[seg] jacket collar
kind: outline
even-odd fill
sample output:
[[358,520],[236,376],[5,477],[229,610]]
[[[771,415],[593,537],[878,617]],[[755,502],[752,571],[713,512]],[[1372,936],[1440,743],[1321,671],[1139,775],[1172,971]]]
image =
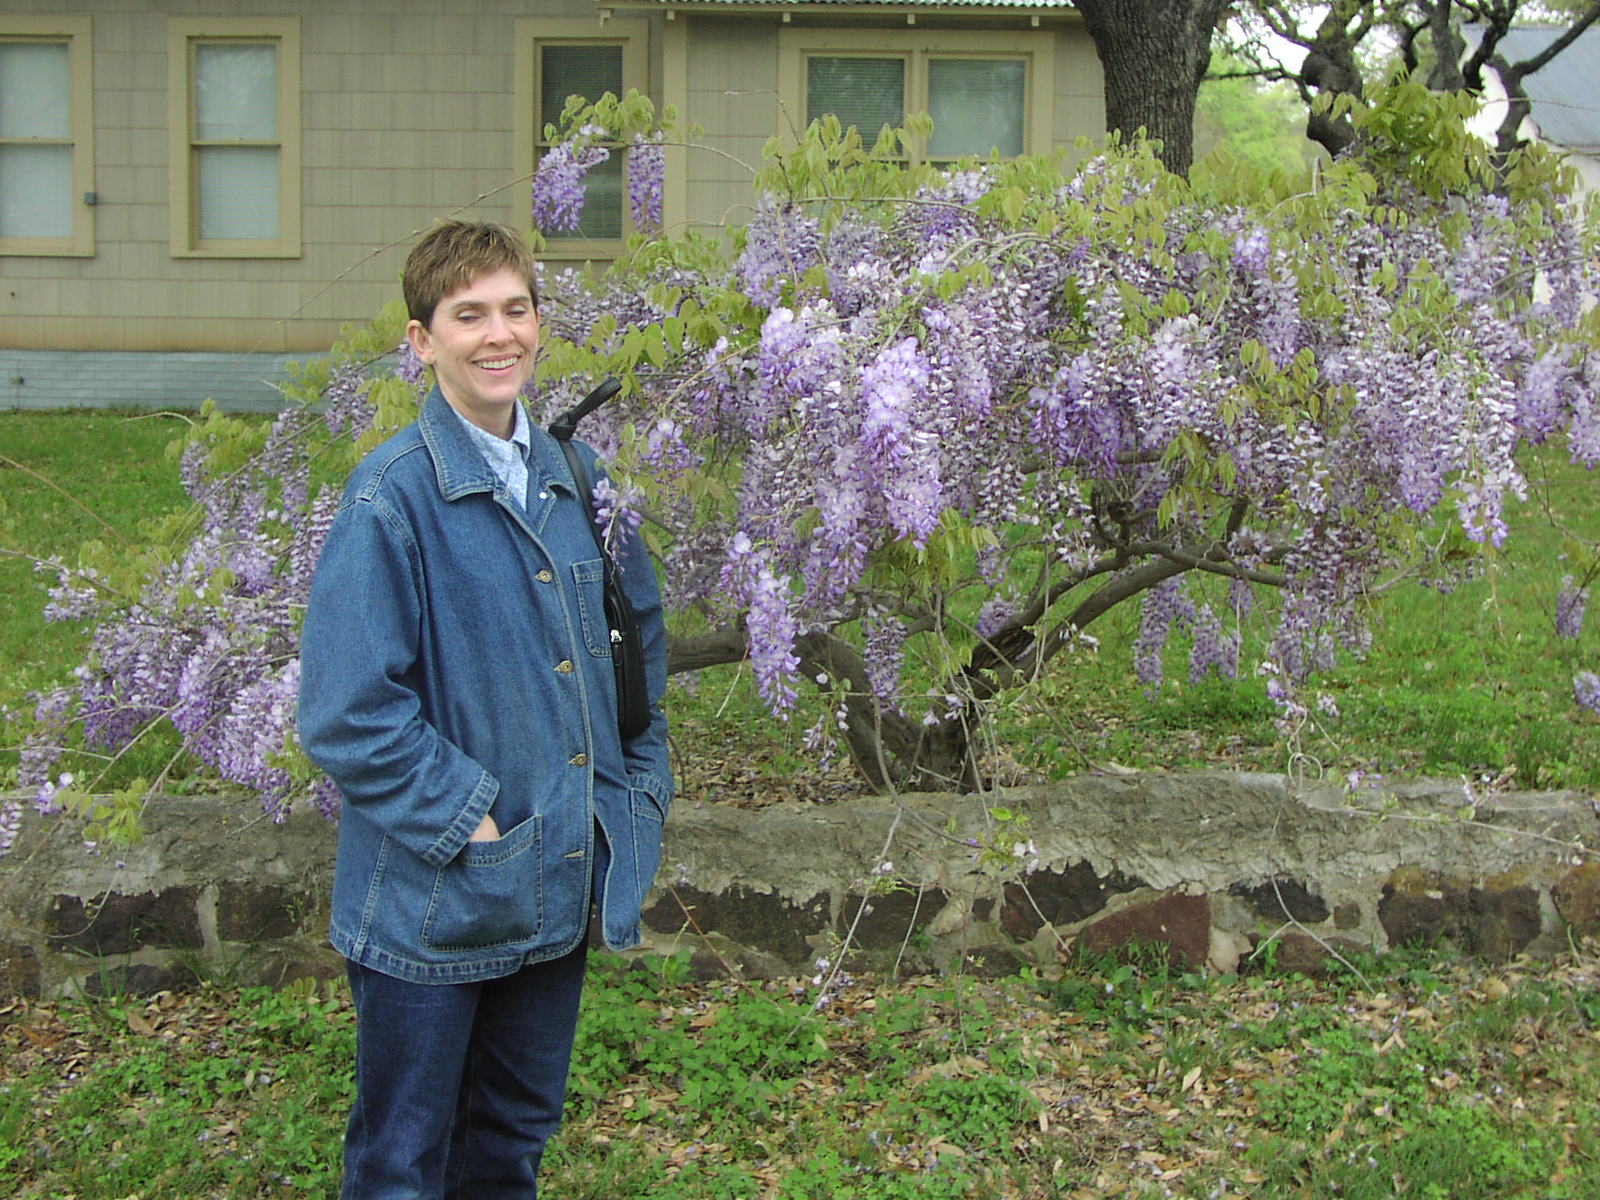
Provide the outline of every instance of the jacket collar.
[[[424,400],[418,415],[418,427],[435,467],[437,483],[442,497],[449,502],[473,493],[496,491],[497,480],[484,455],[472,441],[436,384]],[[547,432],[530,421],[529,491],[553,487],[575,496],[577,489],[561,449]]]

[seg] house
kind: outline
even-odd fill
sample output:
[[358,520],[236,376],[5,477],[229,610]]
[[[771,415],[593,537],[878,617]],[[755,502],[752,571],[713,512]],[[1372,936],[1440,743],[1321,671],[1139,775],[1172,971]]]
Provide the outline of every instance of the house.
[[[345,322],[365,322],[390,298],[409,243],[436,218],[457,213],[531,227],[529,188],[544,130],[569,94],[635,88],[701,126],[713,152],[670,150],[663,217],[671,228],[742,224],[752,198],[748,171],[766,141],[829,111],[871,130],[923,109],[938,122],[932,141],[916,153],[935,161],[969,152],[1033,153],[1104,134],[1101,71],[1091,42],[1067,0],[478,0],[458,5],[408,0],[186,0],[30,0],[9,0],[0,17],[0,406],[195,405],[208,394],[233,407],[274,407],[283,362],[325,350]],[[595,202],[581,231],[551,243],[551,265],[608,260],[630,233],[618,161],[590,183]]]
[[[1541,69],[1525,77],[1522,84],[1533,109],[1518,131],[1525,140],[1544,143],[1564,152],[1565,161],[1577,171],[1582,192],[1600,191],[1600,110],[1594,102],[1596,77],[1600,77],[1600,26],[1591,26]],[[1496,51],[1506,62],[1514,64],[1532,60],[1566,31],[1566,25],[1521,27],[1506,32]],[[1496,70],[1485,70],[1484,106],[1470,127],[1492,144],[1506,113],[1507,94]],[[1476,47],[1481,31],[1469,25],[1463,30],[1471,46]]]

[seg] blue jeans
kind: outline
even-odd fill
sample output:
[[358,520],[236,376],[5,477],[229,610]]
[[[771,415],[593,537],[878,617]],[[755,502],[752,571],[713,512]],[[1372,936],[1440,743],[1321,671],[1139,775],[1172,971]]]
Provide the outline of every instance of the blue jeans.
[[435,985],[409,983],[352,963],[348,966],[357,1017],[356,1094],[345,1137],[342,1200],[535,1200],[536,1176],[544,1148],[560,1122],[588,950],[584,943],[565,957],[524,967],[512,975],[474,983]]

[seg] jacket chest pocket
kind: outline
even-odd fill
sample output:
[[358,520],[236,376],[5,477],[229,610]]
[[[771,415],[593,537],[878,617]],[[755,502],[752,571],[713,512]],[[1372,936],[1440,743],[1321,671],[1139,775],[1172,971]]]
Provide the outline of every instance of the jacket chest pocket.
[[580,621],[587,650],[595,657],[611,658],[610,629],[605,610],[604,597],[604,563],[598,558],[573,563],[571,568],[579,601]]
[[534,815],[494,841],[468,843],[459,855],[437,871],[422,930],[422,942],[433,950],[452,951],[476,949],[526,942],[537,936],[542,922],[541,816]]

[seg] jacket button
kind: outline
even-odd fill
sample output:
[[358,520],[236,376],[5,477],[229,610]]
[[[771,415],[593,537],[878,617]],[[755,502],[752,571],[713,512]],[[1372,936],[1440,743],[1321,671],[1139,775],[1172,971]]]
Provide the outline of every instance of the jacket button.
[[553,579],[553,573],[547,569],[542,569],[537,572],[536,579],[542,583],[550,583]]
[[569,765],[580,766],[586,765],[587,761],[587,756],[583,753],[578,753],[569,760]]
[[556,672],[564,674],[570,674],[574,668],[574,664],[569,660],[563,660],[556,665]]

